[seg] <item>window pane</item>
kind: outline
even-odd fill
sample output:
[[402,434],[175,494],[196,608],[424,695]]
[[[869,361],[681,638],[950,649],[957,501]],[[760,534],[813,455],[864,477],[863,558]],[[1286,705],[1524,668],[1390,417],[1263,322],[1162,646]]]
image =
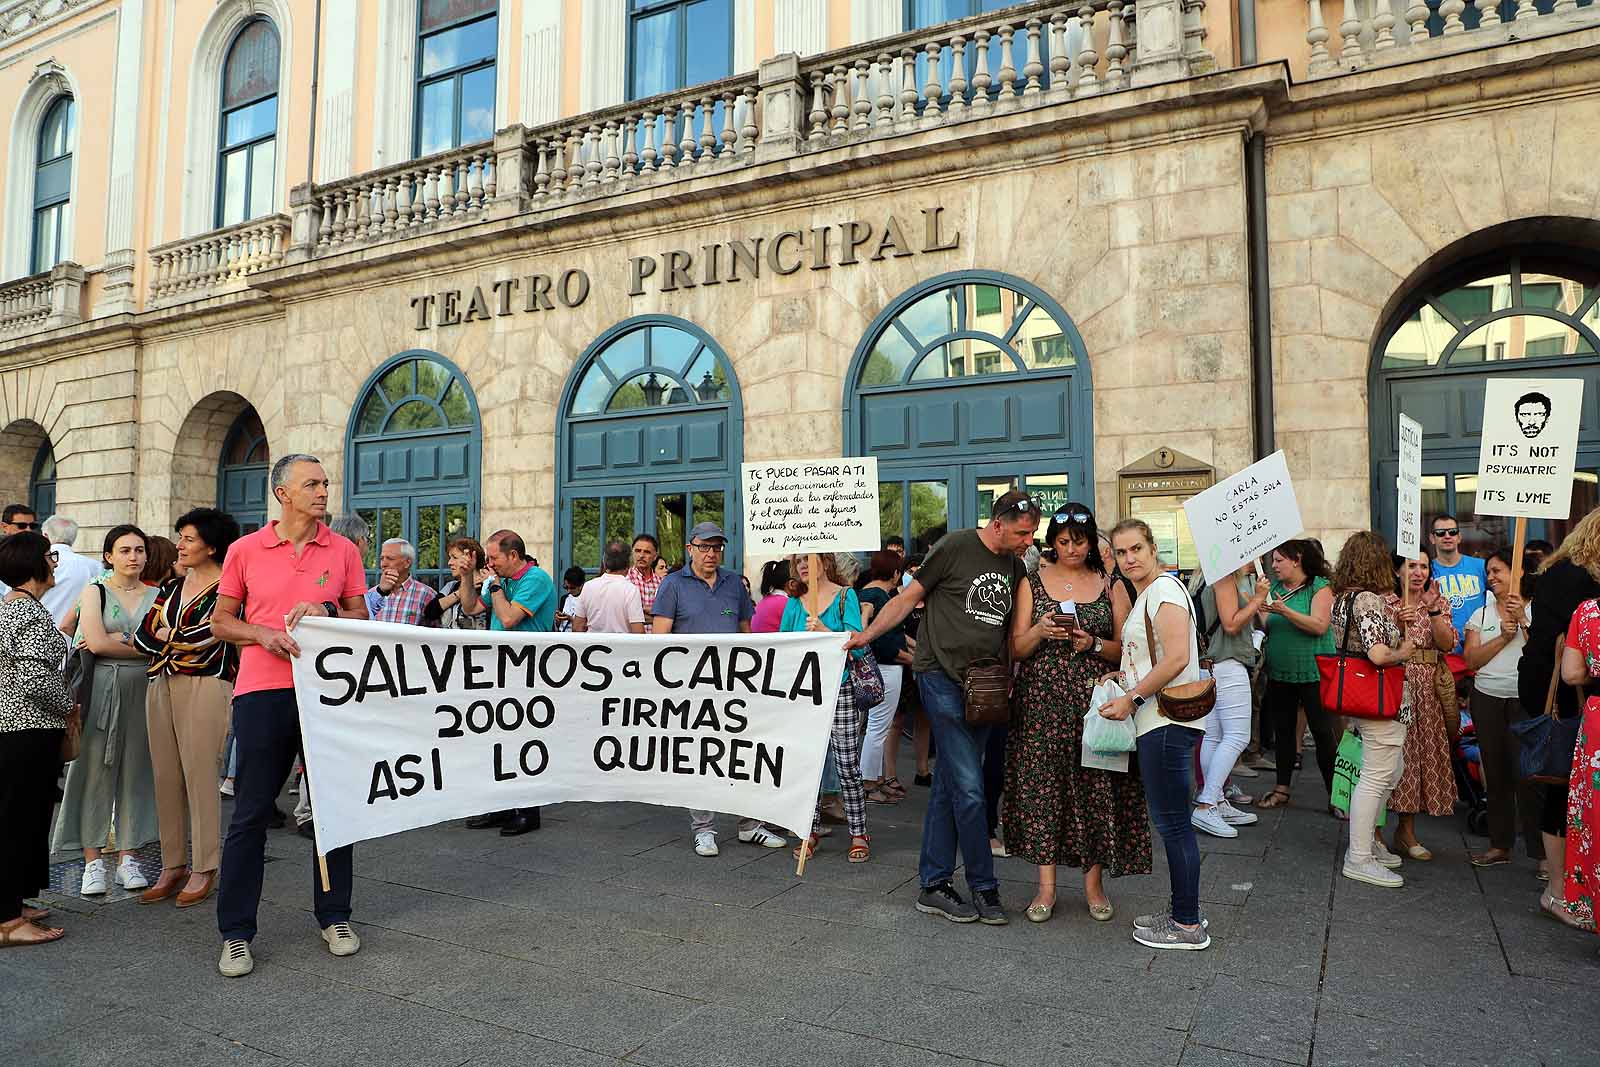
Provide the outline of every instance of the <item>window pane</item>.
[[223,80],[223,108],[229,108],[277,91],[279,76],[279,44],[276,31],[268,20],[259,19],[245,26],[236,39],[227,57]]
[[575,393],[572,405],[572,414],[598,414],[611,388],[611,383],[597,363],[587,371]]
[[1068,340],[1062,328],[1044,308],[1036,306],[1021,324],[1011,341],[1028,367],[1035,369],[1050,369],[1073,365],[1075,359]]
[[42,207],[68,199],[71,191],[73,157],[66,155],[38,166],[35,172],[34,193],[34,207]]
[[697,491],[693,495],[693,523],[712,522],[725,529],[724,493],[720,490]]
[[[1049,518],[1070,501],[1069,488],[1069,476],[1065,474],[1031,474],[1024,477],[1024,486],[1036,504],[1043,518],[1043,523],[1047,527]],[[1040,527],[1039,537],[1044,537],[1044,526]]]
[[409,360],[399,363],[384,374],[379,383],[392,404],[414,393],[414,372],[415,361]]
[[1437,365],[1445,347],[1455,337],[1456,329],[1442,313],[1431,305],[1425,305],[1410,316],[1397,330],[1386,346],[1384,357],[1384,369],[1404,369]]
[[973,0],[913,0],[910,6],[910,14],[911,22],[907,29],[917,29],[968,16],[974,12]]
[[1578,330],[1558,320],[1537,316],[1516,315],[1491,321],[1474,330],[1464,338],[1451,359],[1451,365],[1583,354],[1593,354],[1593,347]]
[[41,127],[40,141],[37,156],[38,162],[42,163],[66,155],[71,149],[75,107],[72,97],[63,97],[52,103]]
[[468,144],[492,138],[494,133],[495,115],[495,68],[491,66],[462,75],[462,104],[460,144]]
[[240,149],[223,156],[222,207],[219,225],[228,226],[241,222],[245,217],[248,150]]
[[1511,280],[1509,274],[1479,280],[1440,295],[1437,302],[1449,310],[1465,323],[1492,310],[1501,310],[1510,306],[1510,294]]
[[454,147],[454,101],[455,79],[447,78],[422,86],[419,108],[419,133],[418,154],[423,156]]
[[374,539],[374,548],[380,547],[383,541],[392,538],[406,536],[403,527],[402,509],[398,507],[386,507],[380,509],[378,532]]
[[417,537],[415,545],[418,557],[416,567],[420,569],[438,569],[441,565],[440,561],[441,551],[440,535],[441,507],[434,505],[427,505],[419,508]]
[[445,423],[438,410],[432,405],[420,400],[411,400],[401,405],[391,416],[385,429],[385,433],[398,433],[417,430],[443,428]]
[[948,483],[944,481],[910,482],[911,543],[908,547],[908,554],[926,554],[940,538],[948,532],[949,521],[948,510]]
[[245,142],[274,134],[276,129],[277,113],[277,97],[273,96],[250,105],[228,112],[225,118],[225,147],[232,147]]
[[1130,500],[1132,516],[1148,522],[1155,537],[1159,559],[1167,566],[1188,570],[1196,569],[1200,564],[1182,504],[1185,498],[1177,495],[1159,495],[1155,496],[1135,496]]
[[250,150],[251,158],[249,199],[246,207],[247,217],[254,218],[271,213],[275,205],[275,142],[270,140],[253,146]]
[[467,522],[468,516],[468,508],[465,503],[447,504],[444,510],[446,536],[446,543],[457,538],[468,536]]
[[647,330],[637,329],[620,336],[609,343],[602,353],[601,359],[609,371],[619,380],[627,378],[647,365],[646,348]]
[[497,18],[487,18],[427,36],[422,41],[421,76],[427,77],[452,69],[494,59],[497,51]]
[[688,383],[694,389],[696,399],[703,403],[725,401],[731,399],[731,391],[721,364],[710,349],[704,349],[691,366],[686,376]]
[[1424,475],[1421,480],[1421,509],[1424,530],[1431,530],[1431,525],[1434,518],[1449,511],[1446,480],[1444,475]]
[[914,338],[926,345],[954,331],[956,326],[956,289],[944,289],[924,296],[901,313],[898,318]]
[[980,477],[977,484],[973,517],[975,525],[980,528],[989,522],[994,501],[1017,486],[1016,478],[1012,476],[994,476],[992,477]]
[[356,431],[358,435],[369,435],[381,432],[388,405],[380,391],[375,389],[369,392],[358,417]]
[[637,376],[620,386],[607,407],[607,411],[623,411],[685,404],[689,403],[689,398],[682,387],[673,380],[652,372],[646,375]]
[[1502,516],[1476,515],[1477,474],[1458,474],[1454,476],[1455,488],[1455,511],[1461,527],[1460,550],[1465,554],[1483,556],[1511,542],[1511,526],[1514,520]]
[[916,353],[914,349],[899,330],[892,325],[883,332],[869,356],[861,376],[861,386],[866,387],[899,384]]
[[632,43],[631,98],[638,99],[682,87],[678,50],[678,8],[670,8],[655,14],[636,18],[632,22]]
[[423,0],[419,22],[422,31],[426,31],[454,23],[473,16],[496,12],[498,0]]
[[38,273],[51,268],[58,262],[57,232],[58,208],[51,207],[35,211],[34,222],[33,252],[31,273]]
[[687,6],[685,72],[684,85],[693,85],[720,79],[731,74],[732,17],[729,0],[700,0]]
[[431,360],[418,360],[416,364],[416,391],[418,395],[437,400],[451,381],[451,375],[443,366]]
[[369,536],[363,555],[363,561],[364,567],[370,570],[376,568],[377,556],[377,547],[376,536],[378,528],[378,513],[376,509],[357,509],[356,513],[367,525],[369,532]]
[[880,543],[886,543],[890,537],[902,536],[904,517],[904,485],[900,482],[879,482],[880,501]]
[[467,426],[473,423],[470,403],[460,382],[452,382],[441,403],[450,426]]
[[619,541],[625,544],[631,544],[634,532],[635,513],[634,500],[631,496],[618,496],[605,498],[605,542]]
[[1568,314],[1575,314],[1587,298],[1590,291],[1589,287],[1579,281],[1555,275],[1531,272],[1525,269],[1522,275],[1523,305],[1549,308]]
[[667,558],[671,565],[682,563],[686,539],[685,534],[688,527],[685,522],[686,501],[684,494],[657,495],[655,502],[655,533],[660,543],[661,555]]
[[[699,339],[688,332],[670,327],[651,327],[650,360],[654,365],[667,368],[679,373],[687,373],[685,365],[700,344]],[[615,370],[618,364],[608,359],[608,365]]]

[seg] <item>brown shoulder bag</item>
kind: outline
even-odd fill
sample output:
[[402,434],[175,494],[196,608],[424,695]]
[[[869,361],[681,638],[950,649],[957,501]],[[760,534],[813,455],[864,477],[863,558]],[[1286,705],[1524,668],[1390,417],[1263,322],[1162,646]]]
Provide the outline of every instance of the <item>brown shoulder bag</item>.
[[[1168,686],[1157,693],[1156,698],[1161,714],[1172,722],[1187,723],[1203,718],[1214,709],[1216,698],[1215,681],[1211,676],[1200,680]],[[1147,600],[1144,606],[1144,618],[1147,648],[1152,671],[1156,663],[1153,621]],[[1191,605],[1189,612],[1192,627],[1196,624]],[[1187,590],[1184,590],[1185,600],[1189,604]]]

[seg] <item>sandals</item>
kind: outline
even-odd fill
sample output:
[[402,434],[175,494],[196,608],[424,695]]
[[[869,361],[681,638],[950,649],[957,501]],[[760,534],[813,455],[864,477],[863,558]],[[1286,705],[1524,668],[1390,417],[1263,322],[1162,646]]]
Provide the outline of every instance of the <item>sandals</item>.
[[1483,852],[1470,855],[1469,861],[1473,867],[1485,868],[1503,865],[1511,863],[1511,853],[1502,850],[1490,849]]
[[0,948],[19,947],[49,943],[60,939],[66,934],[64,929],[48,927],[24,917],[20,916],[12,920],[0,925]]
[[1344,822],[1349,822],[1349,816],[1347,812],[1330,805],[1327,810],[1328,814],[1337,821]]
[[902,785],[897,777],[890,777],[883,780],[881,787],[884,791],[897,798],[903,799],[908,793],[908,790]]
[[870,836],[864,835],[852,835],[851,843],[847,856],[847,861],[851,863],[864,863],[870,858]]
[[1284,806],[1290,801],[1290,791],[1281,787],[1275,787],[1272,791],[1259,799],[1255,805],[1260,809],[1266,810]]
[[802,858],[802,851],[805,859],[809,860],[815,855],[819,840],[818,834],[812,832],[801,844],[792,850],[792,854],[797,860]]
[[871,802],[883,805],[891,805],[898,804],[900,800],[899,796],[890,792],[882,782],[869,788],[865,793],[866,799]]

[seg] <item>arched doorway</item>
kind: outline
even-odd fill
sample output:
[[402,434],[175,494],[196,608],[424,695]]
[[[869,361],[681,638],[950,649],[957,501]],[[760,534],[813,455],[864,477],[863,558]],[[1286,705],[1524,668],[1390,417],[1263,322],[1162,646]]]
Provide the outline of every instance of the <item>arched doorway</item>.
[[670,563],[681,563],[687,531],[701,521],[716,521],[730,536],[724,567],[740,568],[743,542],[738,529],[737,475],[742,453],[742,410],[736,379],[724,353],[709,335],[691,323],[670,316],[650,315],[628,319],[605,332],[580,359],[563,391],[558,439],[558,467],[561,486],[556,574],[573,564],[598,571],[603,544],[612,539],[628,541],[638,532],[654,533]]
[[230,514],[239,522],[242,532],[247,533],[259,529],[266,521],[267,482],[270,474],[270,458],[266,432],[254,407],[248,407],[233,421],[223,445],[218,473],[217,506]]
[[379,548],[385,539],[402,537],[417,547],[418,559],[412,576],[436,588],[449,578],[444,548],[450,539],[476,530],[478,521],[481,439],[478,405],[468,382],[458,369],[438,354],[414,349],[389,359],[367,380],[353,409],[347,433],[345,464],[347,508],[365,519],[372,533],[365,561],[369,571],[375,568]]
[[903,536],[909,553],[925,553],[948,529],[977,526],[987,521],[993,500],[1014,486],[1028,489],[1047,513],[1070,499],[1093,501],[1091,398],[1087,353],[1075,325],[1053,300],[1021,279],[991,271],[968,271],[931,278],[898,297],[874,321],[858,347],[847,382],[846,455],[873,455],[879,459],[881,536]]
[[56,466],[51,443],[47,440],[40,446],[35,458],[29,486],[28,500],[40,522],[54,514],[56,505]]
[[1423,514],[1425,525],[1437,514],[1451,513],[1461,521],[1463,552],[1480,555],[1510,542],[1509,518],[1476,515],[1476,489],[1484,384],[1489,377],[1527,376],[1583,379],[1585,413],[1569,521],[1530,520],[1528,537],[1559,541],[1571,524],[1600,502],[1600,421],[1592,413],[1600,410],[1600,274],[1593,254],[1545,245],[1507,248],[1451,267],[1424,281],[1406,296],[1380,333],[1373,355],[1369,405],[1373,461],[1373,502],[1378,528],[1392,535],[1395,526],[1398,416],[1402,411],[1423,425]]

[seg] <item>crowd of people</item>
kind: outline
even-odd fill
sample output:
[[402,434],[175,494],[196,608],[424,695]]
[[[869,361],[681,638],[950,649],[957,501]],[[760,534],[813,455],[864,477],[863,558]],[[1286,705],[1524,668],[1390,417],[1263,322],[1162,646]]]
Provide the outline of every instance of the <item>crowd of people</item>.
[[[1481,560],[1460,552],[1461,524],[1450,514],[1433,519],[1426,553],[1400,559],[1376,531],[1349,536],[1331,565],[1316,539],[1293,539],[1215,584],[1174,574],[1146,523],[1127,519],[1102,532],[1090,507],[1069,502],[1046,516],[1025,490],[1001,494],[982,528],[952,531],[915,556],[895,537],[864,561],[844,552],[769,561],[758,586],[723,565],[729,537],[713,521],[683,533],[683,564],[670,567],[654,535],[604,544],[596,577],[572,567],[559,588],[512,529],[444,545],[450,579],[437,588],[416,578],[417,547],[389,538],[369,557],[371,532],[358,516],[328,520],[328,475],[314,456],[289,455],[271,470],[278,518],[247,535],[227,513],[200,507],[177,518],[174,543],[125,524],[106,533],[99,561],[75,553],[76,524],[9,506],[0,525],[0,708],[0,946],[43,944],[63,936],[37,899],[52,851],[82,850],[82,894],[106,894],[114,881],[146,903],[193,907],[216,894],[222,975],[250,973],[267,829],[287,817],[276,805],[287,781],[299,795],[295,819],[313,835],[291,668],[299,619],[320,616],[467,630],[637,634],[837,632],[849,650],[831,722],[822,786],[811,826],[779,828],[736,812],[690,811],[688,843],[698,857],[719,856],[719,817],[732,817],[737,843],[811,857],[842,824],[848,863],[871,860],[870,809],[901,803],[911,791],[897,776],[903,734],[915,748],[913,787],[927,788],[916,910],[955,922],[1008,923],[994,857],[1013,856],[1035,866],[1037,886],[1022,915],[1046,923],[1060,905],[1059,869],[1082,870],[1081,905],[1096,922],[1116,917],[1106,878],[1150,872],[1159,836],[1171,884],[1168,907],[1131,920],[1133,939],[1153,949],[1206,949],[1212,938],[1199,901],[1200,834],[1231,839],[1260,820],[1254,809],[1289,805],[1308,744],[1323,782],[1315,803],[1350,827],[1343,875],[1374,887],[1400,888],[1404,863],[1433,861],[1414,817],[1455,811],[1462,735],[1475,734],[1487,809],[1488,848],[1467,857],[1479,868],[1509,865],[1518,834],[1540,873],[1540,907],[1567,925],[1592,930],[1600,848],[1600,646],[1600,510],[1581,519],[1558,547],[1531,542],[1520,564],[1506,551]],[[1403,700],[1395,718],[1342,720],[1321,700],[1321,661],[1340,654],[1403,670]],[[351,921],[352,849],[342,847],[313,878],[314,915],[330,953],[346,957],[361,948]],[[1531,776],[1519,734],[1547,713],[1559,775]],[[465,826],[513,837],[540,829],[538,808],[478,814]],[[1359,739],[1360,771],[1346,802],[1335,803],[1336,752]],[[1123,751],[1103,751],[1085,741],[1097,718],[1120,726]],[[1009,712],[993,720],[983,686],[1004,678]],[[159,841],[160,873],[141,869],[136,852]],[[1266,773],[1274,782],[1257,798],[1244,784]],[[221,795],[232,795],[231,821],[223,830]]]

